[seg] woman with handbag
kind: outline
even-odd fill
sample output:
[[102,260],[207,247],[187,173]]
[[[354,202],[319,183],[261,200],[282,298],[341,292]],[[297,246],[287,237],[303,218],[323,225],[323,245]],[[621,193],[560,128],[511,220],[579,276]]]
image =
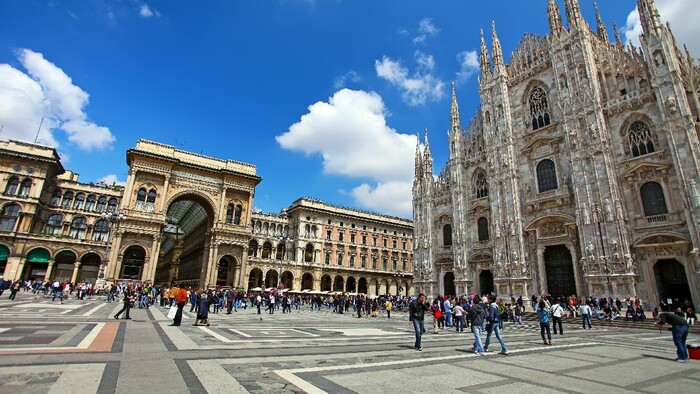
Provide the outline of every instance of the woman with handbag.
[[434,300],[431,307],[431,311],[433,315],[433,334],[438,334],[439,332],[439,322],[442,317],[443,317],[439,303],[438,299]]

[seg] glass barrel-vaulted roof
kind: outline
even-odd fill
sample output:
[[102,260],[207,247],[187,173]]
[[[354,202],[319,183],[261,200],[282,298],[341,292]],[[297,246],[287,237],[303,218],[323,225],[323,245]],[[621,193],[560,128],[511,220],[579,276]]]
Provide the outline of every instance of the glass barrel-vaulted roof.
[[207,220],[207,214],[204,208],[200,203],[190,200],[181,200],[172,204],[168,210],[166,219],[166,223],[164,227],[161,248],[161,253],[168,253],[176,244],[176,239],[180,237],[187,237],[192,231],[200,226],[203,222]]

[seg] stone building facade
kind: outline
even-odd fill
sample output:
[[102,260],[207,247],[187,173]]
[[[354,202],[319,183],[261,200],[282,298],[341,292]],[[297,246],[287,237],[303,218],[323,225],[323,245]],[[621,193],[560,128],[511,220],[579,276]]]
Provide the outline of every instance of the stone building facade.
[[252,221],[252,236],[248,248],[248,288],[263,287],[277,287],[279,275],[285,288],[298,290],[339,291],[351,293],[405,295],[412,294],[412,224],[410,220],[333,205],[314,199],[304,197],[297,200],[279,214],[254,213]]
[[63,168],[58,155],[54,148],[15,141],[0,141],[0,181],[3,192],[0,197],[0,275],[7,279],[17,278],[39,280],[52,278],[75,281],[85,280],[94,282],[98,276],[101,264],[108,252],[109,224],[101,214],[108,210],[115,211],[121,202],[123,187],[80,183],[76,174]]
[[449,142],[450,158],[441,174],[435,178],[427,133],[424,147],[417,146],[413,192],[415,250],[414,283],[417,290],[435,294],[489,293],[526,296],[547,292],[554,295],[639,296],[654,305],[669,298],[689,299],[700,305],[699,251],[700,243],[700,169],[698,79],[699,70],[693,58],[679,49],[669,25],[662,25],[654,0],[637,0],[643,32],[640,48],[624,45],[616,30],[612,41],[597,10],[595,31],[582,16],[578,0],[565,0],[566,28],[556,1],[550,0],[547,10],[550,32],[546,37],[526,34],[506,64],[494,24],[490,56],[482,33],[481,53],[480,108],[466,128],[462,128],[456,96],[453,88]]

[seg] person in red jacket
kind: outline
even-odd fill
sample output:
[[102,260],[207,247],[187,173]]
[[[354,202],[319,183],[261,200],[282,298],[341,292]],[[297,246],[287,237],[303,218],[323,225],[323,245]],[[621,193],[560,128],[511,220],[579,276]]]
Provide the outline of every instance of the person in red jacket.
[[[187,302],[188,298],[187,291],[181,286],[179,286],[174,294],[176,295],[175,299],[177,307],[177,311],[171,326],[180,326],[182,318],[183,309]],[[175,283],[172,283],[172,287],[176,286]]]

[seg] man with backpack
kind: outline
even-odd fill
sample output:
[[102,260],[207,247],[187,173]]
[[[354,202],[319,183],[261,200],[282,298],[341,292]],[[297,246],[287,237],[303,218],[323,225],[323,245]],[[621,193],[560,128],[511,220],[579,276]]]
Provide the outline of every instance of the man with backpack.
[[498,354],[504,355],[508,355],[506,346],[500,334],[502,322],[498,306],[496,303],[496,297],[492,295],[493,296],[489,296],[489,304],[487,308],[486,319],[487,323],[486,327],[487,335],[484,350],[486,353],[490,344],[491,334],[494,333],[501,346],[501,352]]
[[468,315],[474,337],[473,351],[480,356],[483,356],[484,349],[481,341],[481,337],[483,325],[485,317],[485,311],[478,303],[476,298],[473,304],[469,310],[469,315]]
[[551,307],[551,311],[553,319],[553,326],[554,334],[557,335],[557,326],[558,324],[560,336],[564,334],[563,332],[562,319],[564,311],[559,300]]

